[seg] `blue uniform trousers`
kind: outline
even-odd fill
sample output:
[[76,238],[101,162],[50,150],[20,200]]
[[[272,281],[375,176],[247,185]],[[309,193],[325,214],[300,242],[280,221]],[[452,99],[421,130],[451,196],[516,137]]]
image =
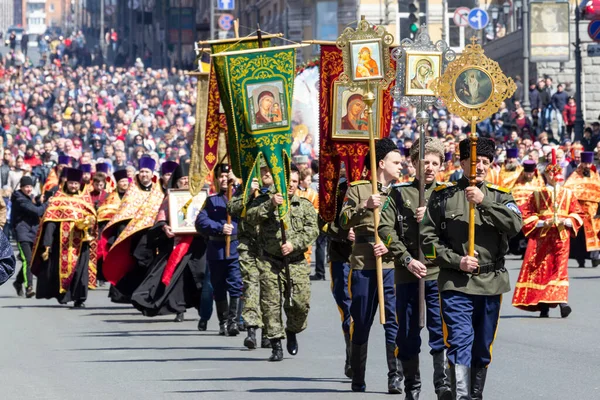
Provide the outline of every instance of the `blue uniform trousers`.
[[342,329],[345,334],[350,332],[350,306],[351,302],[348,290],[348,276],[351,267],[349,263],[337,262],[330,262],[331,286],[331,290],[341,316],[342,325]]
[[501,295],[486,296],[482,295],[472,295],[454,291],[443,291],[440,296],[445,339],[448,350],[447,354],[449,362],[453,365],[459,364],[474,368],[485,368],[490,364],[492,357],[492,348],[499,321],[501,302]]
[[[352,320],[351,327],[351,332],[352,344],[361,345],[368,341],[369,333],[378,309],[378,302],[376,270],[351,270],[349,281],[349,292],[351,300],[350,311]],[[396,321],[395,306],[394,279],[394,269],[383,269],[383,276],[384,297],[385,315],[385,322],[384,326],[386,343],[395,343],[398,330],[398,325]]]
[[[421,341],[419,322],[419,281],[396,285],[396,309],[398,325],[398,333],[396,341],[398,350],[398,358],[402,361],[407,361],[415,357],[420,353]],[[442,352],[445,348],[440,310],[439,294],[437,280],[425,281],[426,324],[429,334],[429,345],[431,349],[430,354]]]
[[230,258],[232,259],[218,260],[211,260],[208,263],[210,269],[211,281],[213,288],[215,302],[226,301],[228,292],[230,297],[241,297],[242,293],[242,281],[238,258]]

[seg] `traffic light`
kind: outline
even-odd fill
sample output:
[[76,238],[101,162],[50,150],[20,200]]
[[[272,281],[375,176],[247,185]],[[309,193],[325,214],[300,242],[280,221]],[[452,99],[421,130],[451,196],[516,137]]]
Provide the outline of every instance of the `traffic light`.
[[419,28],[419,5],[418,0],[412,0],[412,1],[409,5],[409,18],[408,16],[409,26],[410,32],[414,35],[418,32]]

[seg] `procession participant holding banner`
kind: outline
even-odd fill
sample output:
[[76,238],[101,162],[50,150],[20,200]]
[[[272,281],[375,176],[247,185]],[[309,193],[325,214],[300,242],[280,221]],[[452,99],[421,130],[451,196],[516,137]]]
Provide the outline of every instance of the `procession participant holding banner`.
[[[290,224],[284,240],[276,210],[283,202],[283,196],[279,193],[272,194],[268,192],[259,196],[251,202],[247,210],[247,219],[249,223],[258,227],[260,231],[259,244],[263,251],[259,259],[259,270],[263,272],[261,279],[265,280],[264,291],[261,295],[261,307],[264,312],[264,320],[268,337],[271,342],[272,354],[268,361],[281,361],[283,357],[281,340],[287,338],[286,348],[289,354],[296,355],[298,351],[298,344],[296,335],[306,329],[309,309],[311,292],[309,276],[311,269],[303,254],[318,235],[317,215],[311,203],[306,199],[295,195],[299,180],[299,172],[291,171],[289,180],[288,199],[290,204],[289,213]],[[285,326],[282,316],[282,306],[286,316]],[[289,269],[289,274],[285,272],[286,262]]]
[[[520,231],[522,224],[521,213],[508,190],[484,182],[494,156],[494,144],[492,140],[480,137],[477,141],[476,186],[470,186],[469,179],[465,176],[456,183],[447,183],[436,188],[429,201],[427,211],[421,223],[422,243],[424,249],[436,249],[426,257],[440,267],[438,280],[444,329],[452,380],[457,399],[482,398],[471,395],[483,392],[487,368],[491,360],[491,349],[498,326],[502,294],[511,290],[504,257],[508,248],[508,239]],[[475,205],[475,217],[474,256],[469,256],[465,250],[469,241],[467,226],[471,204]],[[471,163],[469,148],[472,140],[466,139],[460,142],[461,166],[467,172]]]
[[502,293],[510,291],[508,272],[504,266],[509,240],[521,230],[522,222],[521,213],[508,189],[484,182],[495,157],[495,145],[491,139],[476,137],[476,124],[492,115],[506,98],[515,92],[516,86],[512,79],[505,76],[497,63],[485,56],[482,46],[477,44],[474,36],[461,55],[449,64],[444,74],[433,82],[432,86],[450,112],[459,116],[471,126],[470,138],[460,142],[459,147],[461,168],[468,174],[455,183],[448,183],[436,189],[430,199],[426,215],[421,223],[423,249],[436,249],[428,257],[441,268],[438,280],[442,317],[450,367],[450,376],[455,400],[482,399],[486,376],[491,359],[491,352],[498,325]]
[[[238,244],[238,223],[237,218],[232,218],[229,224],[227,220],[227,205],[229,201],[226,195],[229,180],[230,168],[228,164],[220,164],[216,169],[220,192],[207,198],[205,203],[196,220],[196,230],[208,238],[206,259],[210,270],[211,281],[214,292],[214,297],[219,323],[219,335],[235,336],[239,334],[238,320],[236,320],[239,301],[242,294],[242,280],[237,250]],[[229,255],[226,254],[226,239],[229,235],[231,241]]]
[[353,375],[352,391],[366,391],[365,377],[369,334],[378,308],[378,292],[376,270],[376,257],[382,257],[383,267],[383,289],[385,310],[379,311],[385,313],[385,323],[386,355],[388,366],[388,392],[397,394],[401,393],[402,372],[395,354],[398,326],[395,313],[394,258],[383,243],[375,244],[374,214],[388,201],[391,185],[399,179],[401,170],[401,157],[400,152],[392,140],[387,138],[376,141],[376,154],[377,170],[370,172],[377,176],[379,194],[372,194],[371,181],[353,181],[347,191],[340,217],[340,228],[347,230],[353,229],[355,237],[351,258],[351,273],[349,277],[349,291],[351,295],[350,313],[352,320],[351,327],[352,335],[351,366]]

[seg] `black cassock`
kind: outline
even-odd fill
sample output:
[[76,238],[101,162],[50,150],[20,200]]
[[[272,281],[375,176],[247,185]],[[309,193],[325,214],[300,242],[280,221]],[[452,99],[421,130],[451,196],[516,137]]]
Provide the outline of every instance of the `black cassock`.
[[[119,280],[116,285],[111,285],[109,292],[109,296],[112,302],[117,303],[130,304],[132,294],[143,281],[147,273],[156,253],[156,243],[149,239],[148,228],[132,234],[130,242],[130,248],[134,259],[136,263],[135,267]],[[131,220],[126,220],[117,224],[113,230],[113,234],[107,241],[110,250],[110,248]]]
[[90,255],[89,242],[82,242],[80,254],[75,269],[73,278],[65,293],[60,293],[59,273],[60,245],[60,222],[45,222],[42,227],[43,228],[41,243],[43,247],[39,252],[44,252],[46,247],[50,247],[50,253],[47,261],[42,261],[37,275],[36,298],[41,299],[47,299],[56,298],[60,304],[65,304],[71,301],[79,301],[83,302],[87,299],[88,289]]
[[192,307],[199,307],[203,280],[206,270],[206,259],[205,255],[206,247],[204,239],[200,236],[195,236],[192,241],[188,250],[179,262],[167,286],[162,281],[163,274],[174,245],[174,239],[169,239],[162,230],[163,222],[158,222],[149,232],[149,242],[161,243],[158,249],[159,253],[154,259],[145,278],[132,295],[132,304],[146,316],[152,316],[181,313]]

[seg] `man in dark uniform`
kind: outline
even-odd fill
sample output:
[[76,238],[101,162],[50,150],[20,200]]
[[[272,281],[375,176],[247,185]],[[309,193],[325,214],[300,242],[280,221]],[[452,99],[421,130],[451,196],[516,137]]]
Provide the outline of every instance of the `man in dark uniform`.
[[[228,164],[220,164],[216,171],[221,192],[208,198],[196,221],[196,230],[208,238],[207,247],[207,260],[210,272],[218,318],[220,327],[219,334],[224,335],[235,336],[240,333],[237,321],[237,313],[240,297],[242,293],[242,281],[237,251],[238,241],[237,235],[238,231],[237,218],[231,218],[231,223],[227,224],[227,206],[228,200],[226,196],[230,170]],[[225,257],[226,236],[230,236],[230,256]],[[229,292],[229,303],[226,297]]]
[[48,203],[40,203],[33,200],[31,196],[33,189],[33,181],[31,177],[27,176],[23,176],[20,181],[20,189],[14,192],[11,197],[12,209],[12,221],[16,235],[16,239],[20,257],[22,262],[22,267],[13,284],[19,296],[23,296],[23,285],[25,286],[27,299],[36,295],[33,289],[33,276],[31,270],[32,252],[41,217],[43,216]]
[[338,213],[335,220],[322,226],[321,230],[328,235],[328,251],[330,263],[331,283],[331,290],[336,303],[340,312],[342,323],[342,329],[344,336],[346,347],[346,356],[344,372],[348,378],[352,378],[352,371],[350,363],[351,346],[350,331],[350,325],[351,321],[350,312],[350,307],[351,301],[348,290],[348,278],[350,270],[350,256],[352,252],[352,244],[354,236],[354,232],[352,228],[349,230],[342,229],[338,221],[343,201],[348,188],[348,183],[345,177],[340,179],[338,186],[337,201],[337,207]]
[[[509,190],[484,182],[494,157],[495,150],[493,140],[480,137],[477,142],[476,186],[470,186],[467,176],[455,183],[447,183],[436,188],[430,198],[425,216],[421,223],[422,249],[434,249],[427,257],[440,267],[438,282],[445,337],[451,374],[452,389],[458,399],[482,399],[487,370],[491,360],[491,351],[498,325],[502,294],[510,291],[509,277],[504,258],[508,250],[508,239],[516,235],[522,228],[522,215]],[[471,203],[475,205],[475,252],[474,257],[468,256],[469,208]],[[470,171],[470,139],[460,141],[460,161],[463,171]]]
[[398,328],[395,311],[394,260],[383,243],[375,244],[374,219],[374,211],[380,208],[387,200],[391,185],[400,177],[402,158],[399,150],[391,139],[386,138],[377,141],[376,146],[377,170],[370,173],[377,173],[379,194],[372,194],[371,181],[358,181],[351,183],[346,195],[340,218],[340,226],[344,229],[354,228],[355,240],[352,250],[351,261],[352,268],[349,286],[351,297],[352,337],[351,361],[352,375],[352,391],[361,392],[366,391],[365,376],[369,333],[378,307],[378,300],[376,270],[376,257],[381,256],[383,264],[383,286],[385,302],[385,323],[386,355],[388,367],[388,393],[401,394],[402,373],[395,354]]
[[[405,380],[406,400],[418,399],[421,389],[421,383],[419,363],[419,355],[421,344],[419,321],[419,279],[425,279],[426,324],[429,334],[429,344],[433,358],[434,374],[434,386],[438,399],[452,400],[450,385],[446,372],[446,361],[437,280],[440,268],[430,261],[423,264],[419,261],[420,256],[418,252],[419,224],[423,218],[426,207],[419,207],[419,178],[412,182],[395,185],[390,198],[382,210],[379,232],[380,236],[396,260],[395,274],[396,292],[396,311],[398,323],[398,333],[396,342]],[[425,199],[427,200],[438,185],[435,180],[444,159],[444,145],[439,139],[428,137],[425,142],[424,169]],[[411,148],[411,162],[416,166],[419,162],[419,138]],[[433,249],[422,249],[426,253],[431,253]]]

